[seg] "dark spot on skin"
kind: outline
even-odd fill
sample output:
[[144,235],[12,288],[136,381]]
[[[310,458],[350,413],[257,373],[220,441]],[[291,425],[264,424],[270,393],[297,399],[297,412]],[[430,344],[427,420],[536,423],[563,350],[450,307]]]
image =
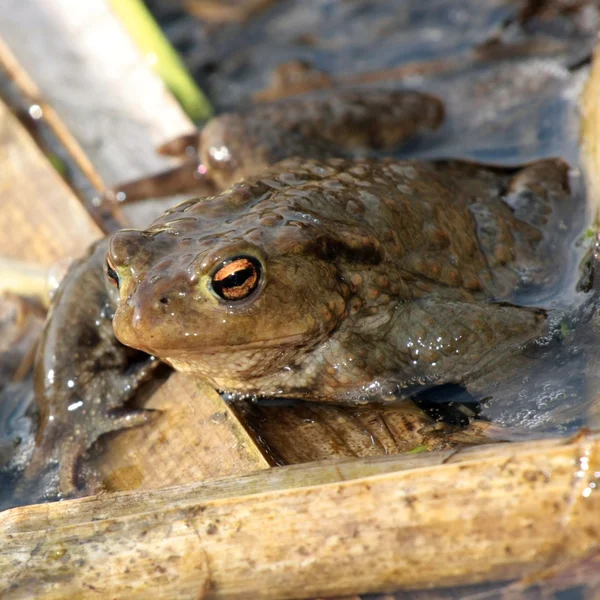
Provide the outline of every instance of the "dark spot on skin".
[[216,534],[218,530],[217,526],[213,523],[210,523],[207,528],[206,530],[207,534],[212,535]]
[[93,348],[97,346],[101,343],[101,338],[97,327],[93,326],[85,328],[81,333],[78,342],[82,347],[89,348]]
[[409,432],[410,432],[414,431],[416,427],[415,425],[416,424],[409,420],[408,420],[404,423],[403,424],[405,429]]

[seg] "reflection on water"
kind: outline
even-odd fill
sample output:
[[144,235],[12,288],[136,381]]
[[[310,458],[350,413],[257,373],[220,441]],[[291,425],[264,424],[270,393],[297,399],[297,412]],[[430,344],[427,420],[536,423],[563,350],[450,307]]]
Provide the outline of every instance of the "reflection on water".
[[490,386],[489,399],[484,405],[481,416],[509,429],[505,439],[513,440],[539,436],[543,434],[566,435],[575,433],[582,425],[595,426],[600,380],[598,376],[598,319],[585,314],[578,320],[571,321],[563,336],[559,330],[552,340],[539,342],[524,351],[520,364],[512,365],[511,376],[504,382]]
[[[267,85],[274,68],[291,60],[302,60],[335,76],[349,78],[370,73],[368,80],[397,86],[414,87],[435,85],[448,72],[451,81],[456,71],[461,76],[474,74],[477,59],[485,62],[477,71],[484,72],[494,60],[509,56],[551,59],[536,70],[566,70],[589,56],[594,44],[599,23],[597,10],[591,5],[580,10],[530,15],[522,14],[523,3],[506,0],[431,0],[427,2],[382,0],[325,1],[321,0],[285,0],[248,23],[210,26],[191,20],[171,2],[163,0],[148,0],[148,4],[165,26],[165,30],[201,86],[219,109],[242,106]],[[507,72],[508,86],[496,89],[496,98],[511,103],[515,98],[510,92],[511,77]],[[402,79],[393,80],[386,73],[403,66]],[[443,100],[451,93],[450,86],[444,86]],[[535,90],[536,76],[530,76],[531,88]]]

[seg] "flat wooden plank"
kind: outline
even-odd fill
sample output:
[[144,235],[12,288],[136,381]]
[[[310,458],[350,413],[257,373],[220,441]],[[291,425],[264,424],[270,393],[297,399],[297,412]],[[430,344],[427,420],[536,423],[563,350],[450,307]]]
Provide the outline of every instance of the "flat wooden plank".
[[257,469],[269,467],[269,462],[222,398],[208,385],[183,374],[174,374],[151,397],[143,407],[162,411],[161,417],[147,427],[132,429],[121,432],[117,439],[108,444],[106,450],[93,465],[101,475],[104,489],[110,490],[144,490],[177,485],[230,475],[239,475]]
[[[28,95],[35,86],[41,102],[56,112],[62,123],[66,124],[105,181],[118,181],[159,169],[165,162],[154,153],[154,142],[165,141],[193,127],[142,57],[104,0],[83,3],[61,0],[51,3],[28,0],[10,4],[10,18],[0,20],[0,35],[11,47],[0,53],[0,59],[10,57],[13,76]],[[113,436],[100,473],[109,489],[134,489],[169,485],[266,468],[269,464],[233,413],[217,428],[211,417],[216,413],[229,413],[229,408],[213,389],[191,382],[187,376],[176,374],[149,401],[149,406],[163,411],[162,417],[152,425]],[[53,169],[17,120],[3,106],[0,115],[0,192],[0,256],[51,265],[60,257],[78,257],[101,234],[73,193]],[[150,215],[144,207],[134,205],[135,218],[145,226]],[[27,29],[32,44],[14,31]],[[24,283],[41,285],[37,270],[35,282],[31,277]],[[12,282],[23,288],[22,278]],[[0,266],[8,270],[9,262],[3,261]],[[27,70],[13,56],[27,64]]]
[[343,406],[314,402],[270,404],[243,402],[234,402],[231,408],[244,424],[260,437],[278,464],[297,464],[333,458],[352,457],[364,457],[410,452],[416,449],[432,451],[459,447],[465,445],[484,444],[503,439],[508,432],[483,421],[474,421],[463,428],[437,422],[428,414],[409,400],[388,405],[374,404],[362,406]]
[[[159,171],[172,164],[171,160],[155,153],[156,146],[174,137],[193,130],[193,126],[151,67],[152,57],[143,57],[114,14],[106,0],[6,0],[3,5],[3,16],[0,20],[0,36],[39,89],[42,96],[53,108],[80,145],[106,185],[111,186],[119,182]],[[162,202],[124,211],[134,226],[145,226],[164,206]]]
[[[532,442],[515,447],[492,446],[479,459],[384,474],[347,481],[213,500],[190,496],[184,504],[148,510],[148,494],[140,496],[139,512],[133,511],[136,495],[129,495],[130,513],[125,515],[111,494],[100,499],[92,520],[78,523],[76,505],[86,500],[14,509],[3,514],[0,541],[0,584],[11,598],[75,598],[84,590],[92,590],[97,598],[125,597],[182,598],[237,598],[276,599],[337,595],[427,587],[469,584],[483,581],[527,577],[531,580],[558,562],[597,554],[600,469],[600,440],[598,434],[555,448]],[[42,509],[48,529],[20,531],[20,526]],[[75,509],[75,518],[71,524],[67,514]],[[155,498],[170,491],[153,491]]]
[[95,240],[101,238],[101,233],[71,190],[46,159],[36,144],[6,106],[0,102],[0,257],[26,260],[45,265],[51,265],[61,258],[76,258]]

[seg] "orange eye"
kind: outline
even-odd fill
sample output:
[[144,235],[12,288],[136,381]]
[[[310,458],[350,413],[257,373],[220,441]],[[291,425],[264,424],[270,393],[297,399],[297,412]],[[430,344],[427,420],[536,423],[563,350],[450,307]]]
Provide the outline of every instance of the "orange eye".
[[119,288],[120,282],[119,276],[117,272],[113,267],[108,258],[106,260],[106,273],[109,280],[111,284]]
[[241,256],[223,262],[212,277],[212,287],[215,293],[224,300],[235,301],[247,298],[257,287],[260,281],[261,269],[260,263],[256,258]]

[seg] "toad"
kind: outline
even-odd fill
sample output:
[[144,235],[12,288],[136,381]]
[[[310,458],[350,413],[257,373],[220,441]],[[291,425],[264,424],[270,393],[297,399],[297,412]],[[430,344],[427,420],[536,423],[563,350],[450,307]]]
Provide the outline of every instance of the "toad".
[[[567,192],[566,165],[558,160],[542,161],[520,170],[497,169],[459,162],[366,161],[290,159],[213,197],[184,202],[166,213],[145,230],[122,230],[112,237],[107,259],[107,275],[120,292],[113,327],[120,342],[162,359],[176,369],[201,376],[218,389],[244,396],[294,397],[328,402],[357,403],[396,400],[431,384],[468,382],[498,359],[544,333],[547,317],[545,311],[519,305],[519,297],[554,289],[561,272],[548,257],[562,223],[552,202],[564,202]],[[543,181],[539,198],[533,191]]]
[[[430,97],[420,98],[424,113],[407,128],[403,113],[382,116],[382,92],[364,93],[360,99],[356,95],[308,98],[240,115],[225,115],[210,122],[201,134],[201,174],[214,188],[212,196],[186,201],[167,211],[145,230],[122,230],[100,244],[71,269],[55,301],[37,357],[37,391],[42,410],[36,451],[26,477],[38,475],[49,455],[58,466],[60,492],[71,493],[76,489],[77,459],[101,433],[148,421],[148,412],[126,413],[119,408],[160,360],[211,383],[218,390],[240,398],[263,396],[348,404],[395,401],[440,384],[458,383],[467,387],[549,331],[548,300],[567,279],[567,249],[576,234],[584,207],[571,207],[567,165],[561,159],[547,159],[516,168],[493,167],[466,162],[352,158],[366,146],[392,147],[420,128],[439,124],[440,109]],[[174,177],[168,174],[141,183],[142,195]],[[122,188],[135,199],[140,184]],[[131,347],[146,354],[132,355]],[[319,105],[318,114],[307,109]]]

